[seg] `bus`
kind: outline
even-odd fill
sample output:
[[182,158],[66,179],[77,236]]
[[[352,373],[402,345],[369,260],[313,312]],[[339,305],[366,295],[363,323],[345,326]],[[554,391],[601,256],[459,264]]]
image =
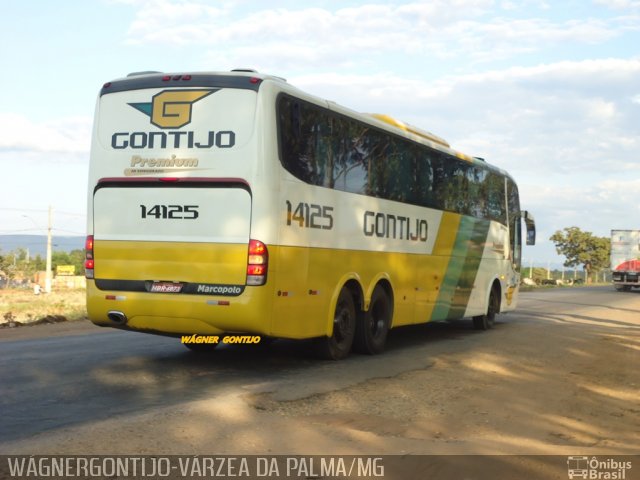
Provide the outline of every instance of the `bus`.
[[[382,353],[391,327],[470,317],[476,329],[491,329],[497,314],[515,309],[519,287],[524,221],[528,245],[535,241],[534,217],[520,208],[517,185],[505,171],[452,149],[443,138],[384,115],[362,114],[304,92],[280,78],[246,70],[225,72],[168,74],[156,72],[135,73],[103,85],[97,100],[90,159],[86,253],[87,307],[90,320],[97,325],[177,337],[192,336],[251,335],[261,338],[312,339],[323,357],[342,360],[353,351],[369,354]],[[189,349],[212,349],[217,343],[191,344]]]

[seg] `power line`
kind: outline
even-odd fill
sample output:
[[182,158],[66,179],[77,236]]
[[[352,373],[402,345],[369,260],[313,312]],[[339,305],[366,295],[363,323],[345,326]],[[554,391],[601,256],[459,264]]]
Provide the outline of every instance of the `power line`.
[[[18,208],[4,207],[0,207],[0,211],[29,212],[46,213],[49,211],[46,209],[40,209]],[[57,210],[55,210],[55,215],[60,214],[68,216],[86,217],[86,213],[69,212]]]
[[35,231],[44,230],[44,228],[29,228],[27,229],[5,230],[0,231],[0,234],[9,234],[13,233],[24,232]]
[[0,207],[0,210],[7,211],[29,212],[36,212],[45,213],[49,211],[45,209],[34,209],[22,208],[18,208]]

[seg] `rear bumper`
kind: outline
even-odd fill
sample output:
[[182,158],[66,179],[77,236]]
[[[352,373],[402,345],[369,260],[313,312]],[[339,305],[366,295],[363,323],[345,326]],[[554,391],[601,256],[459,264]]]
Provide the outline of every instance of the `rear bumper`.
[[[272,328],[271,319],[264,313],[271,311],[271,298],[269,286],[246,287],[243,293],[236,297],[207,295],[175,294],[122,291],[108,291],[97,289],[94,280],[87,280],[87,309],[89,318],[94,324],[130,330],[175,336],[191,334],[250,333],[270,336]],[[118,324],[109,319],[109,312],[120,312],[126,316],[126,323]]]
[[614,285],[631,286],[636,286],[640,287],[640,272],[614,271],[612,275],[612,281]]

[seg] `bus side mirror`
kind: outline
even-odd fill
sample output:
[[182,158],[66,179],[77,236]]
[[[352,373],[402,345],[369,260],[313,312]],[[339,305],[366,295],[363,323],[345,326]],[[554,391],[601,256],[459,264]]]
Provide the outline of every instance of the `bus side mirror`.
[[527,245],[535,245],[536,234],[535,219],[531,213],[527,211],[523,211],[522,216],[525,222],[527,235],[526,242]]

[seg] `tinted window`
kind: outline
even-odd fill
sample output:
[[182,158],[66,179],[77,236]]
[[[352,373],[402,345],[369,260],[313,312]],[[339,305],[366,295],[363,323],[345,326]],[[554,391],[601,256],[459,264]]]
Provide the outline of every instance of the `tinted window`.
[[[418,205],[506,223],[505,177],[480,164],[469,162],[392,134],[317,106],[282,94],[278,100],[278,124],[281,159],[283,165],[290,173],[309,184]],[[517,189],[514,194],[517,203]]]

